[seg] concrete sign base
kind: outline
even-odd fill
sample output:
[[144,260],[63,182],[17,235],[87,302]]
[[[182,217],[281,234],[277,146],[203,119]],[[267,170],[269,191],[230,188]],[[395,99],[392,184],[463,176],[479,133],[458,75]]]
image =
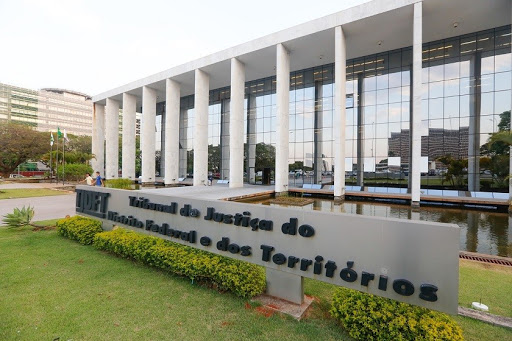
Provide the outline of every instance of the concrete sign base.
[[272,312],[273,311],[289,315],[298,320],[302,319],[314,300],[313,297],[308,296],[304,296],[304,302],[301,304],[297,304],[284,300],[274,297],[266,295],[260,295],[251,299],[253,301],[261,303],[264,310]]
[[275,297],[300,305],[304,302],[304,277],[270,268],[266,268],[266,279],[267,285],[266,294]]

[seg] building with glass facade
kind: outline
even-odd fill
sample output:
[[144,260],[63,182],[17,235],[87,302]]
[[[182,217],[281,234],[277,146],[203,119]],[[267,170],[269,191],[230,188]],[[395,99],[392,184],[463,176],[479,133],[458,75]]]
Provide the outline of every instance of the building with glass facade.
[[[106,167],[106,177],[117,177],[118,148],[110,137],[116,134],[112,118],[123,108],[123,119],[141,111],[142,182],[152,183],[160,173],[166,185],[176,184],[185,177],[193,177],[193,185],[204,185],[209,175],[228,181],[231,187],[253,184],[273,184],[278,193],[293,187],[325,188],[341,199],[349,191],[370,191],[410,195],[412,204],[419,203],[421,195],[469,195],[493,198],[508,198],[510,153],[508,145],[494,141],[500,132],[510,132],[511,91],[512,85],[511,29],[512,7],[509,0],[389,0],[375,0],[211,55],[94,96],[93,153],[106,156],[98,158],[94,168],[101,171]],[[134,164],[134,134],[123,132],[122,159],[126,165]],[[135,178],[134,170],[123,167],[123,176]]]
[[62,89],[48,88],[37,91],[0,83],[0,120],[7,120],[20,122],[34,127],[39,131],[45,132],[56,131],[58,127],[62,130],[66,129],[66,132],[75,135],[86,135],[90,136],[92,133],[92,119],[91,115],[93,106],[92,101],[90,96],[76,92]]

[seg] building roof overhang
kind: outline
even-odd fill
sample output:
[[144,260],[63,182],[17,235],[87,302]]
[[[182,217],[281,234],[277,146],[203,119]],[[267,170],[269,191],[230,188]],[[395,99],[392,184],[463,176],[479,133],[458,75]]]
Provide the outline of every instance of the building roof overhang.
[[[236,57],[246,65],[246,82],[275,75],[276,45],[282,43],[290,53],[290,69],[294,71],[334,62],[334,27],[342,25],[346,38],[347,58],[350,59],[410,46],[412,46],[413,4],[421,0],[376,0],[289,28],[163,71],[93,96],[93,102],[104,105],[108,97],[122,102],[122,94],[126,92],[137,96],[137,105],[141,106],[142,87],[147,86],[156,90],[158,103],[165,100],[165,80],[169,78],[181,83],[181,96],[194,94],[194,69],[200,69],[210,74],[210,90],[230,86],[230,59]],[[423,42],[429,42],[510,24],[512,13],[510,0],[423,0]]]

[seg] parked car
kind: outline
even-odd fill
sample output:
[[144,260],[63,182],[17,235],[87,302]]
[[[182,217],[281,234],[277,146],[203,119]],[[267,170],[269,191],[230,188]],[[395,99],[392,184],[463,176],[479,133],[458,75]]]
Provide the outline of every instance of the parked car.
[[9,178],[24,178],[24,176],[20,174],[10,174]]

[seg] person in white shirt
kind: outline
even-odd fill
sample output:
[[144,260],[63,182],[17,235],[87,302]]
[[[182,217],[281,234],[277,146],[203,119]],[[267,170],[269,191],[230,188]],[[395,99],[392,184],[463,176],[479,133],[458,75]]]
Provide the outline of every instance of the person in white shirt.
[[91,173],[86,173],[86,178],[81,182],[87,183],[87,185],[92,186],[93,184],[93,179],[90,174]]

